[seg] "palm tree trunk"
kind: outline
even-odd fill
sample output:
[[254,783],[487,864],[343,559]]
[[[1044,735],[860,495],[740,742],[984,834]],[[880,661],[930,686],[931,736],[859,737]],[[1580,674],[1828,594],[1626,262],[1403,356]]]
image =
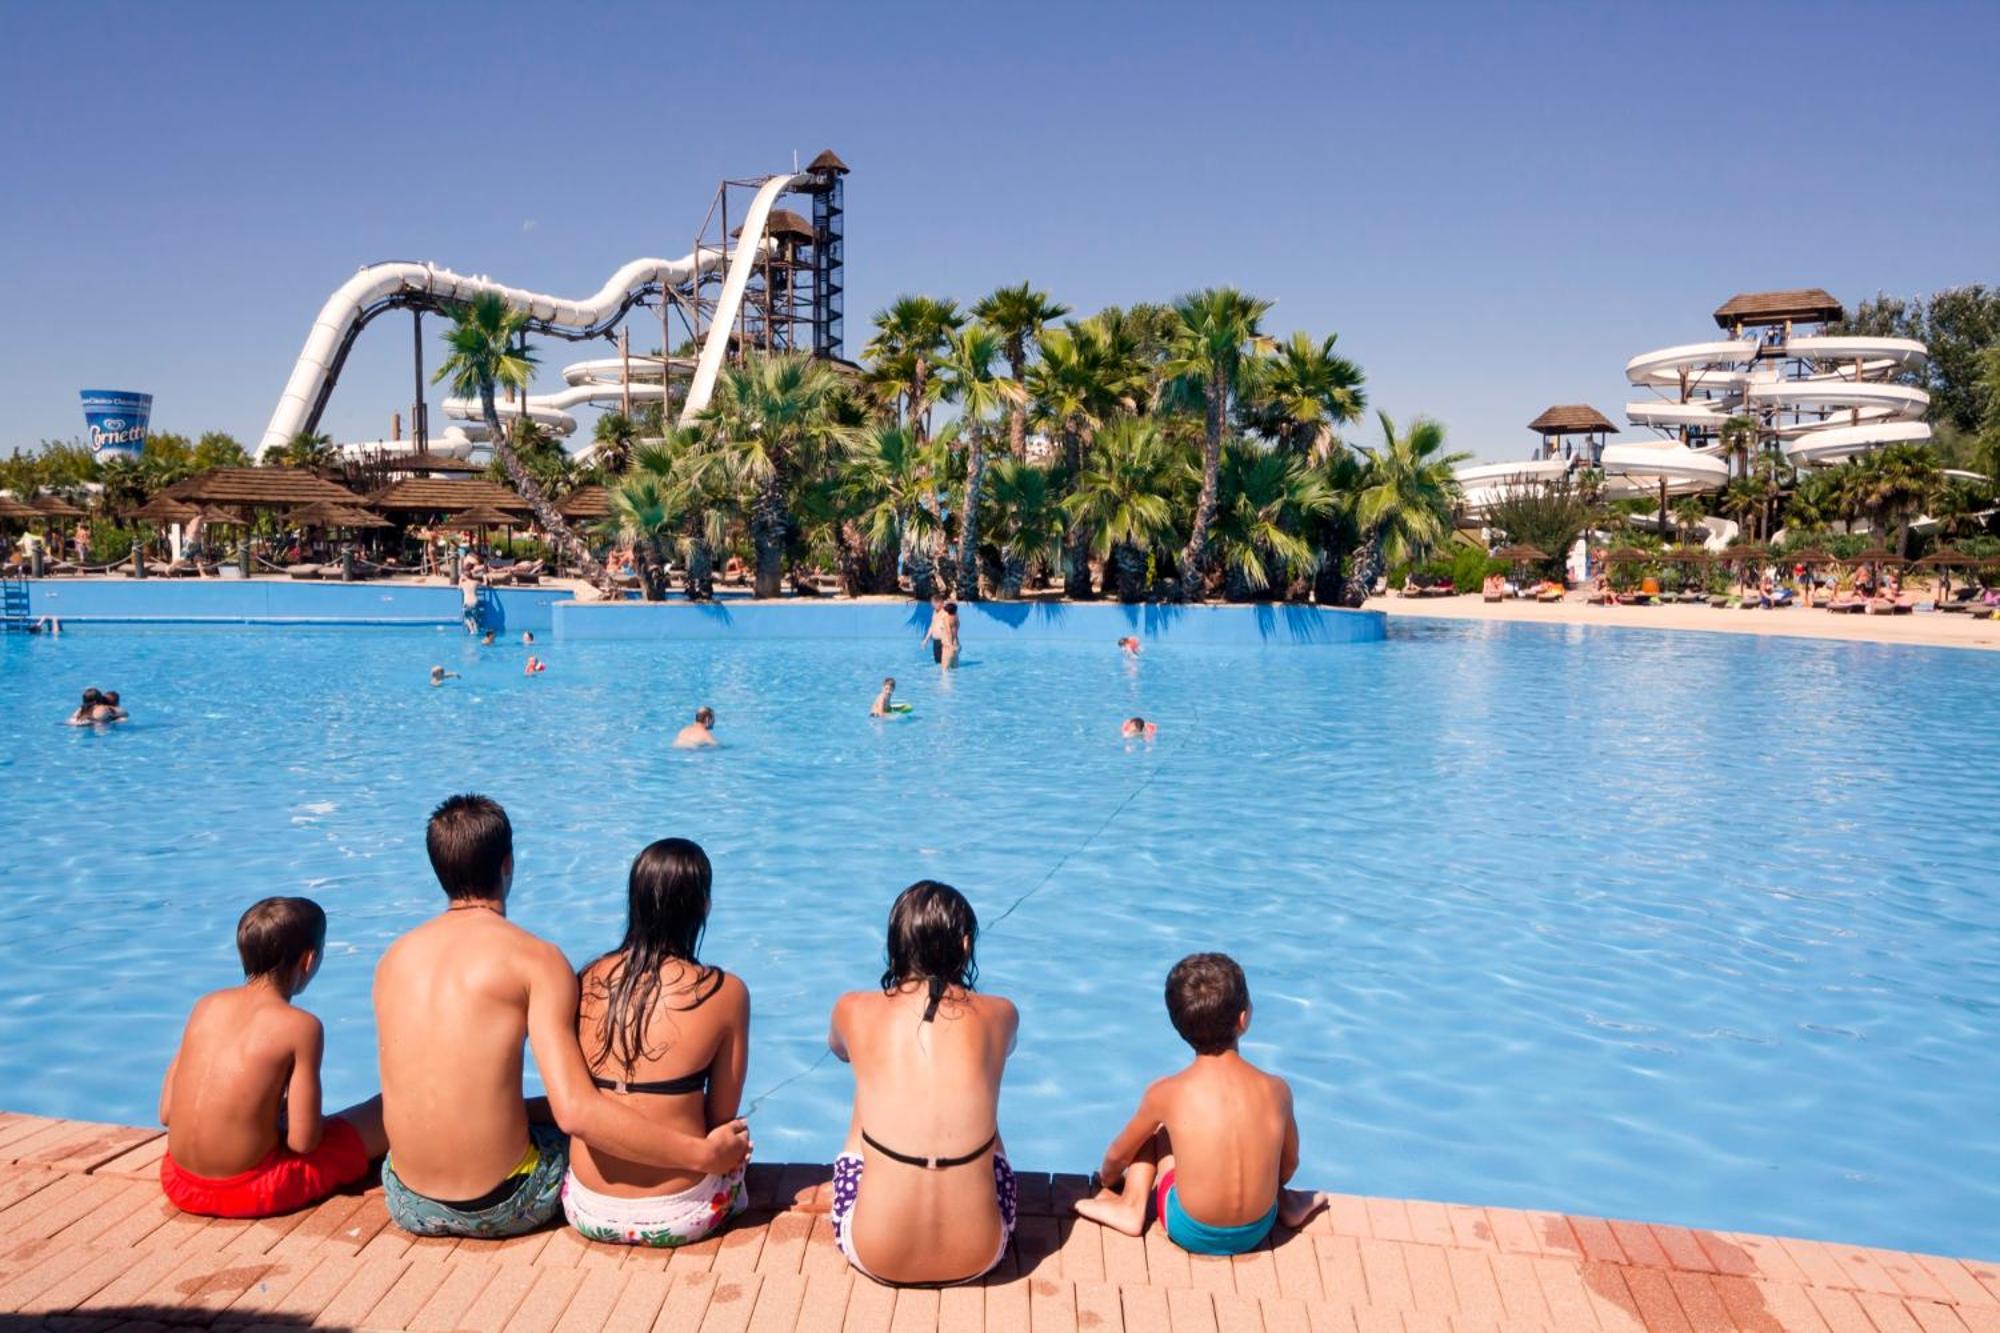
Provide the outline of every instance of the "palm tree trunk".
[[872,589],[873,571],[871,558],[859,527],[851,522],[842,522],[837,531],[840,580],[843,594],[851,598],[861,596]]
[[[1081,519],[1072,519],[1068,526],[1064,548],[1065,576],[1064,596],[1073,600],[1091,600],[1093,595],[1090,571],[1090,541],[1087,527]],[[1062,430],[1066,466],[1072,491],[1080,474],[1084,443],[1083,434],[1073,423],[1066,423]]]
[[689,600],[693,602],[709,602],[714,600],[713,572],[714,568],[713,551],[705,537],[697,535],[688,542],[688,566],[684,579],[684,589]]
[[912,595],[919,601],[929,602],[936,589],[933,564],[930,552],[925,549],[921,541],[908,541],[904,559],[911,581]]
[[1027,563],[1021,556],[1010,553],[1004,557],[999,585],[1000,596],[1006,600],[1019,600],[1026,579]]
[[774,475],[763,483],[752,505],[751,530],[755,558],[754,595],[761,600],[781,597],[784,577],[783,559],[787,520],[784,490],[780,479]]
[[1344,587],[1341,605],[1351,608],[1359,608],[1364,604],[1382,574],[1384,562],[1380,530],[1370,533],[1363,548],[1356,556],[1353,570]]
[[493,382],[483,380],[480,386],[481,407],[494,454],[542,529],[579,570],[584,578],[594,583],[601,579],[603,571],[587,546],[556,509],[521,463],[501,428],[495,404]]
[[1144,554],[1135,542],[1125,541],[1115,547],[1106,569],[1107,579],[1111,576],[1115,567],[1119,600],[1125,603],[1136,603],[1143,600]]
[[649,602],[664,601],[667,591],[667,582],[664,570],[664,559],[657,533],[648,532],[633,543],[634,557],[641,583],[644,599]]
[[1198,600],[1202,594],[1207,554],[1209,532],[1217,505],[1219,485],[1219,464],[1228,386],[1218,370],[1210,374],[1207,386],[1207,405],[1203,452],[1203,478],[1188,542],[1182,555],[1179,588],[1180,600]]
[[1011,454],[1015,459],[1025,461],[1025,432],[1026,402],[1024,381],[1025,365],[1025,352],[1020,349],[1009,349],[1008,359],[1012,378],[1016,386],[1022,390],[1022,397],[1011,406],[1009,418],[1009,443]]
[[983,429],[976,427],[969,431],[968,469],[961,515],[960,548],[958,557],[959,581],[958,596],[965,601],[980,601],[977,537],[979,508],[986,464]]

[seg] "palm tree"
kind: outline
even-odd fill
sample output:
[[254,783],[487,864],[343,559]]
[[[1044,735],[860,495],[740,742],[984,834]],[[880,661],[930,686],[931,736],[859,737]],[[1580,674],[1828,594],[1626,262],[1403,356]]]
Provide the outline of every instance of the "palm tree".
[[[1150,394],[1145,371],[1133,345],[1098,317],[1044,334],[1038,358],[1025,377],[1038,416],[1062,445],[1063,484],[1071,486],[1082,471],[1084,453],[1100,424],[1121,407],[1132,410]],[[1089,536],[1080,523],[1072,523],[1064,548],[1065,596],[1081,601],[1092,596],[1089,563]]]
[[[1070,308],[1052,301],[1046,292],[1037,291],[1026,280],[1016,286],[999,288],[973,305],[972,316],[998,336],[1015,386],[1025,389],[1025,374],[1029,354],[1049,324],[1069,313]],[[1026,392],[1009,409],[1009,450],[1016,459],[1025,458]]]
[[595,581],[601,571],[597,561],[517,457],[499,420],[495,405],[495,386],[504,385],[524,393],[531,379],[535,358],[522,339],[529,318],[526,312],[512,308],[499,295],[485,291],[453,311],[454,325],[445,338],[450,352],[433,377],[433,383],[449,380],[453,393],[462,398],[477,396],[492,450],[515,489],[534,514],[538,525],[588,578]]
[[987,511],[981,526],[996,553],[999,570],[995,583],[1002,599],[1018,599],[1029,571],[1037,565],[1052,566],[1061,558],[1066,530],[1065,516],[1057,499],[1051,471],[1019,459],[1003,458],[992,465],[987,493]]
[[966,443],[966,475],[960,512],[957,595],[968,602],[980,598],[977,556],[977,528],[986,469],[985,442],[988,422],[999,410],[1024,400],[1025,392],[1018,383],[998,377],[993,367],[1002,350],[1000,337],[980,323],[950,335],[946,357],[940,368],[945,397],[959,405],[961,434]]
[[1358,364],[1333,352],[1337,334],[1316,342],[1303,332],[1296,332],[1270,356],[1247,364],[1246,421],[1256,431],[1290,453],[1322,458],[1338,445],[1337,429],[1359,419],[1366,405],[1365,378]]
[[1759,423],[1756,418],[1748,415],[1738,414],[1730,417],[1723,422],[1719,431],[1721,441],[1739,475],[1747,475],[1749,470],[1749,456],[1759,441]]
[[663,601],[667,590],[663,537],[674,529],[681,517],[673,503],[671,482],[656,472],[642,469],[620,479],[608,488],[610,511],[607,527],[617,536],[631,542],[644,597],[648,601]]
[[912,427],[920,441],[929,437],[929,413],[939,394],[934,375],[938,359],[951,336],[966,323],[955,301],[923,296],[904,295],[873,317],[876,333],[864,350],[871,363],[870,381],[897,405],[901,423]]
[[1909,524],[1936,495],[1946,480],[1934,452],[1924,445],[1892,444],[1866,455],[1858,464],[1859,497],[1863,506],[1886,535],[1893,527],[1895,536],[1894,546],[1900,555],[1908,556]]
[[1706,517],[1707,505],[1698,496],[1684,496],[1672,504],[1671,515],[1677,541],[1683,544],[1690,542]]
[[302,430],[291,437],[273,453],[272,461],[278,465],[300,469],[319,475],[331,468],[337,453],[331,435]]
[[1088,460],[1063,508],[1089,532],[1093,552],[1106,563],[1106,583],[1116,576],[1120,601],[1141,601],[1147,553],[1172,530],[1172,506],[1167,496],[1172,484],[1166,473],[1166,452],[1155,422],[1122,415],[1100,431]]
[[607,477],[623,476],[630,468],[640,435],[639,425],[633,418],[617,411],[607,411],[598,418],[593,431],[594,461]]
[[1210,532],[1217,502],[1221,451],[1231,399],[1241,385],[1244,356],[1268,351],[1269,341],[1261,332],[1261,320],[1271,303],[1249,297],[1233,288],[1211,288],[1182,298],[1174,307],[1181,323],[1165,370],[1190,390],[1198,383],[1206,408],[1201,488],[1181,562],[1179,594],[1185,600],[1200,596]]
[[[901,425],[879,425],[865,436],[841,478],[847,489],[846,507],[868,550],[887,564],[887,579],[876,579],[876,591],[894,591],[896,561],[927,550],[935,536],[938,520],[933,506],[936,444],[919,444],[912,429]],[[930,592],[928,563],[910,560],[916,594],[927,600]]]
[[1236,440],[1225,446],[1221,472],[1221,496],[1214,531],[1215,546],[1223,567],[1228,600],[1245,601],[1279,583],[1281,590],[1292,568],[1310,571],[1316,553],[1299,531],[1308,520],[1327,516],[1338,502],[1324,475],[1307,461]]
[[714,444],[739,464],[743,478],[755,489],[750,508],[750,529],[755,561],[755,596],[774,599],[782,592],[784,555],[791,527],[787,492],[803,478],[816,475],[828,460],[850,448],[857,432],[842,422],[837,402],[842,386],[839,376],[825,363],[799,354],[756,357],[728,369],[716,386],[715,397],[697,420]]
[[1415,417],[1401,435],[1386,412],[1377,412],[1383,431],[1383,442],[1368,454],[1364,479],[1356,501],[1356,517],[1365,541],[1347,586],[1346,604],[1361,606],[1388,564],[1420,560],[1450,536],[1460,491],[1453,469],[1471,456],[1463,452],[1445,454],[1445,434],[1443,424],[1424,417]]

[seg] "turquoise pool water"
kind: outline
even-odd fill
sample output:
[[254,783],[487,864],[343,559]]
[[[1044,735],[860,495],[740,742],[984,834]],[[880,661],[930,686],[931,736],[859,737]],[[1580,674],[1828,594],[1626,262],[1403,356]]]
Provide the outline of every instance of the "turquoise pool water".
[[[756,1000],[751,1087],[761,1157],[827,1160],[846,1126],[846,1071],[820,1055],[830,1001],[876,976],[887,903],[913,877],[941,877],[967,890],[984,918],[983,983],[1021,1003],[1024,1034],[1006,1086],[1002,1131],[1022,1165],[1088,1171],[1147,1080],[1182,1058],[1158,996],[1165,969],[1185,951],[1223,947],[1246,964],[1257,1006],[1248,1049],[1295,1084],[1308,1182],[1341,1190],[1546,1207],[2000,1257],[2000,952],[1993,826],[2000,803],[1999,659],[1981,654],[1742,638],[1438,624],[1363,647],[1154,649],[1135,670],[1106,646],[970,644],[965,670],[942,682],[912,643],[542,644],[549,674],[525,680],[519,645],[483,650],[433,631],[102,631],[0,643],[0,1105],[48,1113],[146,1122],[185,1007],[199,990],[233,981],[232,922],[256,896],[303,891],[330,909],[329,961],[305,1001],[328,1021],[331,1101],[373,1090],[370,967],[385,943],[438,905],[421,844],[424,815],[447,792],[485,789],[509,806],[518,832],[515,916],[583,960],[618,938],[625,865],[647,839],[680,833],[706,845],[719,875],[707,954],[746,976]],[[137,721],[101,736],[58,725],[83,684],[121,688]],[[671,731],[700,702],[719,711],[721,751],[674,753]],[[898,674],[914,714],[886,725],[864,715],[884,672]],[[1139,711],[1162,725],[1152,748],[1120,742],[1118,721]],[[433,661],[467,674],[439,690],[424,683]]]

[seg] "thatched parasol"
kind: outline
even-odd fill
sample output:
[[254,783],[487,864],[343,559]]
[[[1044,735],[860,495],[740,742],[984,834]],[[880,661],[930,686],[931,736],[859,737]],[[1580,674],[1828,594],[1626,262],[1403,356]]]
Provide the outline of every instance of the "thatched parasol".
[[1867,549],[1847,559],[1844,563],[1853,564],[1901,564],[1906,563],[1902,557],[1886,548],[1877,547]]
[[1838,558],[1822,548],[1810,547],[1795,551],[1786,557],[1794,563],[1809,566],[1838,563]]
[[1608,563],[1635,563],[1659,558],[1659,553],[1638,548],[1627,546],[1613,549],[1605,558]]
[[322,501],[334,503],[355,503],[354,493],[305,471],[276,467],[213,468],[168,487],[164,493],[175,500],[196,503],[213,503],[246,508],[285,509]]
[[52,518],[84,518],[88,516],[88,511],[59,496],[51,495],[36,498],[30,503],[41,513]]
[[607,517],[612,512],[608,490],[602,485],[591,485],[578,488],[558,504],[558,511],[563,517],[571,519],[594,519]]
[[10,496],[0,495],[0,520],[21,521],[39,521],[49,517],[43,511]]
[[1698,546],[1683,546],[1663,551],[1658,558],[1668,562],[1680,564],[1703,564],[1711,562],[1712,556],[1705,548]]
[[1983,559],[1973,556],[1950,547],[1942,547],[1915,563],[1942,568],[1953,568],[1980,565]]
[[496,527],[511,528],[521,526],[524,521],[520,516],[508,513],[488,505],[475,505],[443,518],[440,525],[447,528],[479,528]]
[[153,495],[145,504],[128,514],[130,518],[159,525],[186,524],[192,521],[199,511],[195,505],[177,499],[164,493]]
[[1504,547],[1494,553],[1494,558],[1516,563],[1540,562],[1549,559],[1547,553],[1532,545],[1523,544]]

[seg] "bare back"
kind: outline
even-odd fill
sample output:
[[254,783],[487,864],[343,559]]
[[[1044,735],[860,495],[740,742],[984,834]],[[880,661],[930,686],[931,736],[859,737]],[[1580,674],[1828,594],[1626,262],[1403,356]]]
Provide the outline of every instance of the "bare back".
[[1271,1208],[1298,1152],[1290,1089],[1284,1080],[1262,1072],[1233,1051],[1223,1055],[1199,1057],[1184,1071],[1159,1081],[1147,1093],[1146,1106],[1166,1128],[1171,1141],[1178,1195],[1191,1217],[1215,1226],[1237,1226],[1259,1219]]
[[280,1144],[280,1115],[297,1073],[302,1105],[290,1109],[301,1121],[299,1138],[317,1144],[320,1109],[317,1071],[323,1037],[319,1020],[269,991],[248,985],[211,993],[195,1003],[163,1091],[161,1116],[168,1129],[168,1152],[181,1168],[198,1176],[221,1179],[256,1167]]
[[[645,1020],[641,1057],[628,1072],[605,1048],[602,1030],[605,1007],[605,981],[620,955],[595,960],[582,974],[577,1034],[592,1076],[638,1083],[670,1080],[707,1070],[708,1082],[705,1091],[673,1094],[629,1093],[622,1098],[633,1111],[653,1122],[699,1138],[736,1117],[747,1072],[750,996],[741,979],[724,972],[701,977],[699,969],[669,960],[662,968],[660,993]],[[640,1197],[680,1192],[700,1182],[706,1173],[632,1162],[577,1139],[572,1142],[571,1166],[584,1187],[615,1197]]]
[[894,1160],[864,1142],[863,1134],[894,1150],[914,1156],[953,1157],[975,1153],[997,1133],[997,1105],[1005,1064],[1018,1030],[1018,1014],[1011,1001],[952,988],[930,1023],[922,1021],[928,995],[913,984],[887,996],[878,991],[848,993],[835,1005],[831,1044],[855,1069],[855,1112],[844,1151],[861,1155],[866,1166],[852,1216],[857,1254],[874,1275],[895,1282],[953,1281],[985,1269],[999,1246],[1002,1228],[995,1192],[991,1151],[964,1165],[931,1171]]
[[449,911],[405,934],[389,947],[376,970],[374,986],[384,1117],[396,1174],[414,1191],[442,1199],[473,1198],[489,1190],[518,1164],[528,1145],[527,1114],[522,1088],[523,1048],[527,1037],[530,979],[539,960],[555,948],[489,910]]

